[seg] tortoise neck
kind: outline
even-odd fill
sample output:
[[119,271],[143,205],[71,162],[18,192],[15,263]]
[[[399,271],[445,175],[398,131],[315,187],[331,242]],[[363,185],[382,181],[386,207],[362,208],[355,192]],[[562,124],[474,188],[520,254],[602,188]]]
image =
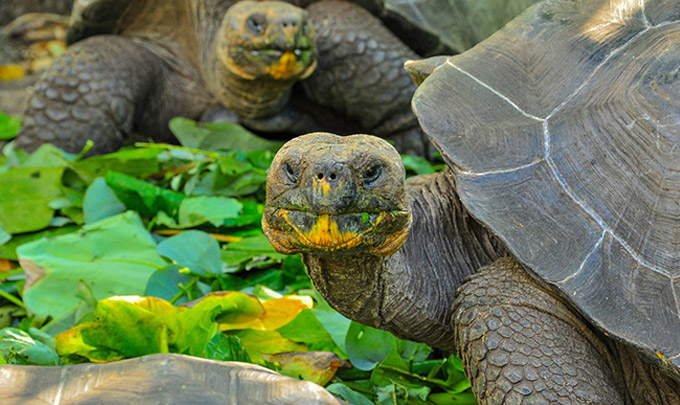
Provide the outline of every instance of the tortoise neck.
[[227,108],[242,118],[262,118],[274,115],[283,109],[290,99],[291,89],[296,80],[255,79],[251,80],[243,79],[225,68],[220,62],[215,62],[221,65],[217,67],[218,72],[215,82],[217,86],[214,91],[219,101],[224,104]]
[[376,327],[380,327],[380,309],[382,302],[383,289],[380,274],[385,258],[373,255],[359,256],[326,257],[310,254],[303,254],[302,258],[307,267],[309,276],[317,290],[321,293],[331,306],[344,315],[358,322]]
[[408,180],[407,187],[409,203],[413,218],[409,237],[401,249],[391,256],[357,255],[320,256],[307,253],[302,255],[314,285],[332,306],[342,314],[358,322],[389,331],[400,337],[426,343],[445,350],[454,349],[454,335],[451,318],[456,291],[466,277],[476,272],[484,265],[491,263],[506,254],[505,249],[483,226],[470,217],[455,193],[455,179],[453,173],[447,172]]

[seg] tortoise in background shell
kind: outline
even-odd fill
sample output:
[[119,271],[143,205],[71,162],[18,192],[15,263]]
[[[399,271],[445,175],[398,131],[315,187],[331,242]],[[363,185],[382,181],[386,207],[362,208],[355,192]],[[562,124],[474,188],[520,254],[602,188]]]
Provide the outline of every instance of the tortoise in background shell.
[[0,366],[0,403],[21,405],[30,403],[107,404],[267,404],[296,405],[300,404],[339,405],[344,403],[316,384],[284,376],[260,366],[245,363],[216,361],[175,354],[156,354],[138,358],[102,364],[83,364],[60,367],[48,366]]
[[[31,151],[43,143],[50,142],[70,152],[79,152],[90,138],[95,143],[91,153],[105,153],[120,148],[135,132],[166,142],[174,139],[166,123],[175,116],[198,118],[218,102],[223,104],[248,127],[264,132],[286,132],[298,134],[320,129],[352,132],[358,128],[393,139],[402,152],[424,154],[428,144],[409,106],[415,86],[402,68],[403,62],[418,56],[376,17],[357,4],[338,0],[271,1],[183,0],[169,2],[164,0],[77,0],[66,39],[75,44],[44,74],[28,104],[24,126],[17,141],[18,146]],[[367,8],[381,14],[415,46],[426,52],[437,39],[398,14],[385,9],[381,1],[363,0]],[[304,79],[303,90],[293,91],[293,85]],[[528,4],[533,0],[510,0],[511,4]],[[500,7],[498,14],[516,10]]]
[[284,252],[302,252],[312,280],[331,305],[350,318],[444,349],[455,349],[460,355],[480,404],[527,403],[680,404],[680,1],[583,1],[549,0],[534,7],[479,45],[458,56],[406,63],[420,85],[412,101],[417,118],[449,164],[445,172],[406,182],[398,156],[384,141],[364,136],[340,138],[327,134],[308,135],[289,142],[278,154],[269,175],[264,225],[273,246]]

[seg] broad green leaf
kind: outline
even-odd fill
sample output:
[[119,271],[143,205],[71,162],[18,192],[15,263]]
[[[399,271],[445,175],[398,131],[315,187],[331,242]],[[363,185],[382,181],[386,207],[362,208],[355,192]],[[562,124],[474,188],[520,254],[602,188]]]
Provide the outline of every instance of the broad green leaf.
[[22,122],[20,118],[10,116],[0,112],[0,140],[8,140],[14,138],[20,130]]
[[357,368],[361,370],[370,370],[384,360],[390,352],[395,348],[396,338],[388,332],[369,327],[352,321],[346,336],[345,345],[346,352],[352,364]]
[[62,195],[61,186],[61,178],[64,172],[63,168],[15,168],[0,174],[0,224],[5,231],[11,234],[40,230],[48,226],[54,215],[54,210],[49,207],[49,203]]
[[240,241],[229,243],[221,252],[221,258],[227,268],[238,265],[255,257],[265,257],[274,259],[278,261],[285,259],[287,256],[279,253],[275,251],[265,236],[263,234],[245,238]]
[[72,310],[57,318],[53,318],[50,322],[43,326],[41,330],[50,335],[55,336],[66,331],[85,319],[87,316],[92,314],[96,309],[97,305],[97,301],[91,291],[86,284],[79,280],[76,294],[74,295],[80,300],[80,304],[78,305]]
[[422,157],[410,155],[401,155],[404,166],[407,170],[411,171],[418,175],[434,173],[435,170],[430,162],[426,159]]
[[354,405],[373,405],[373,402],[367,398],[363,395],[353,390],[346,385],[339,383],[333,383],[325,388],[334,395]]
[[190,230],[162,241],[158,246],[158,254],[170,258],[179,265],[191,269],[193,272],[202,274],[209,273],[217,274],[221,273],[222,264],[220,260],[220,251],[218,242],[206,233],[201,231],[194,230]]
[[252,362],[248,354],[244,348],[239,338],[235,336],[227,335],[219,332],[208,344],[206,351],[206,358],[215,360],[228,361]]
[[397,349],[401,357],[406,361],[412,360],[415,361],[422,361],[428,358],[428,357],[433,350],[428,346],[426,344],[413,342],[407,340],[397,339],[396,344]]
[[191,197],[183,200],[179,208],[179,224],[183,227],[193,227],[208,222],[219,228],[223,223],[225,219],[237,218],[243,206],[238,200],[232,198],[222,197]]
[[[185,286],[190,283],[193,277],[179,272],[182,267],[177,265],[170,265],[153,273],[149,279],[144,294],[146,296],[151,296],[161,298],[169,301],[179,292],[178,286],[181,282]],[[175,304],[181,304],[187,301],[187,297],[183,296]]]
[[125,207],[117,198],[114,192],[106,183],[103,177],[95,179],[85,193],[83,204],[84,223],[91,223],[112,216],[119,214],[125,211]]
[[322,351],[331,351],[343,356],[346,356],[338,347],[331,336],[324,328],[317,318],[312,310],[305,309],[294,319],[277,330],[282,336],[296,342],[306,343],[305,344],[309,350]]
[[317,319],[332,338],[336,345],[346,354],[346,348],[345,343],[347,334],[352,321],[337,312],[332,310],[316,309],[311,309]]
[[21,166],[24,167],[70,167],[74,158],[74,155],[65,152],[53,145],[49,144],[42,144],[37,150],[32,153],[22,162]]
[[177,215],[181,202],[187,197],[183,194],[174,192],[151,184],[122,173],[109,171],[106,177],[106,184],[111,187],[119,200],[129,209],[134,210],[147,217],[152,217],[156,215],[157,211],[161,210],[173,217]]
[[259,331],[249,329],[237,332],[236,336],[240,338],[244,347],[253,361],[258,362],[263,360],[262,354],[270,354],[286,352],[303,352],[307,350],[304,344],[297,343],[285,338],[279,333],[275,331]]
[[238,328],[238,324],[244,324],[258,318],[265,312],[258,299],[242,292],[221,292],[219,293],[212,293],[191,304],[191,307],[181,306],[178,319],[185,333],[179,336],[177,346],[179,352],[201,357],[205,355],[205,351],[208,343],[218,332],[218,324],[231,324],[233,329]]
[[161,149],[139,148],[124,148],[114,153],[90,157],[86,159],[76,162],[73,166],[76,171],[87,181],[91,181],[98,177],[106,176],[109,171],[114,171],[132,176],[138,176],[156,173],[160,170],[159,155],[163,152]]
[[273,142],[266,140],[255,135],[238,124],[226,122],[220,123],[199,124],[194,121],[184,118],[177,118],[171,120],[169,124],[170,129],[183,146],[210,151],[223,150],[231,150],[250,151],[266,149],[272,150],[276,150],[280,147],[281,143]]
[[68,357],[75,355],[82,356],[96,362],[104,362],[156,353],[169,353],[169,348],[179,337],[181,330],[177,315],[178,309],[164,300],[153,297],[127,296],[114,296],[99,302],[92,321],[81,324],[55,337],[56,349],[60,356]]
[[61,235],[73,232],[80,228],[74,225],[70,225],[62,227],[50,229],[34,233],[21,234],[13,236],[11,240],[0,246],[0,258],[2,258],[16,261],[18,258],[16,254],[16,248],[26,243],[46,237]]
[[[44,334],[37,334],[35,337],[28,333],[18,329],[12,328],[0,329],[0,353],[4,359],[8,364],[29,365],[40,365],[51,366],[59,364],[59,358],[53,346],[49,341],[52,338],[44,336]],[[36,332],[36,329],[31,329],[32,334]]]
[[77,233],[45,238],[19,246],[17,252],[21,265],[27,273],[27,284],[24,296],[24,302],[28,310],[40,317],[51,316],[57,318],[76,307],[80,302],[74,294],[80,280],[90,288],[96,299],[100,300],[115,295],[142,294],[152,273],[166,265],[165,261],[156,253],[156,245],[153,239],[143,226],[137,213],[127,212],[85,226]]

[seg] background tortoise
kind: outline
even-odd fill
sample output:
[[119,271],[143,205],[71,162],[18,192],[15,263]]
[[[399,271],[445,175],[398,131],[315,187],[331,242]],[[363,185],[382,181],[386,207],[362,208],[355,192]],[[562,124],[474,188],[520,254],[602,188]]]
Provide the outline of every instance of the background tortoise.
[[[163,141],[173,140],[167,125],[169,119],[176,116],[198,118],[219,101],[251,128],[265,132],[286,132],[299,134],[314,130],[354,131],[360,129],[393,139],[402,151],[422,154],[427,144],[408,105],[415,87],[401,66],[406,59],[418,57],[416,53],[393,34],[367,8],[382,16],[417,48],[424,52],[432,51],[434,36],[412,24],[398,13],[385,9],[381,0],[360,0],[367,7],[339,0],[297,0],[293,3],[213,0],[181,0],[170,2],[162,0],[79,0],[75,2],[67,39],[71,44],[80,41],[58,60],[35,87],[35,93],[29,101],[24,127],[16,143],[29,151],[46,142],[54,143],[70,152],[80,152],[88,138],[94,141],[93,154],[116,150],[135,132]],[[293,85],[304,78],[304,90],[291,92]],[[510,0],[525,6],[531,0]],[[498,13],[509,11],[508,7],[500,7]]]
[[247,363],[214,361],[176,354],[156,354],[138,358],[103,364],[83,364],[60,367],[38,366],[0,366],[0,403],[7,404],[49,403],[144,404],[299,404],[338,405],[343,404],[319,385],[283,376],[263,367]]
[[269,175],[264,224],[269,239],[280,252],[302,252],[312,280],[331,305],[347,316],[405,337],[459,352],[480,404],[528,403],[680,404],[680,147],[680,3],[675,1],[583,1],[549,0],[534,7],[493,36],[459,56],[407,63],[419,82],[429,73],[412,100],[417,117],[448,163],[448,171],[409,182],[404,195],[403,171],[397,154],[383,141],[365,136],[340,138],[326,134],[308,135],[291,141],[279,151]]

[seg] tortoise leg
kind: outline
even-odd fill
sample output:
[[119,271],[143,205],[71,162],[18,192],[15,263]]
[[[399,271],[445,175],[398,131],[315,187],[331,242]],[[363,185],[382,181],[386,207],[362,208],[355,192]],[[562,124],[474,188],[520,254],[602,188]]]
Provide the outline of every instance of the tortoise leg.
[[616,371],[611,353],[598,335],[557,297],[534,282],[514,259],[504,258],[484,267],[460,288],[454,307],[453,321],[456,332],[456,344],[479,404],[624,404],[622,379]]
[[153,137],[160,141],[168,141],[173,139],[166,122],[172,117],[178,115],[197,117],[202,109],[206,108],[197,97],[192,97],[190,92],[193,87],[189,81],[169,68],[160,57],[138,42],[119,36],[100,36],[90,38],[71,47],[53,63],[36,84],[24,115],[24,125],[17,139],[17,146],[30,151],[45,143],[51,143],[71,153],[78,153],[89,139],[95,143],[89,154],[99,154],[113,151],[121,147],[134,131]]
[[374,134],[394,141],[400,152],[423,155],[429,152],[431,143],[421,131],[409,104],[416,87],[403,67],[405,60],[420,58],[387,29],[380,20],[359,6],[345,1],[323,0],[310,5],[307,9],[316,31],[319,59],[317,71],[302,83],[310,99],[334,110],[354,120],[358,120],[362,127]]

